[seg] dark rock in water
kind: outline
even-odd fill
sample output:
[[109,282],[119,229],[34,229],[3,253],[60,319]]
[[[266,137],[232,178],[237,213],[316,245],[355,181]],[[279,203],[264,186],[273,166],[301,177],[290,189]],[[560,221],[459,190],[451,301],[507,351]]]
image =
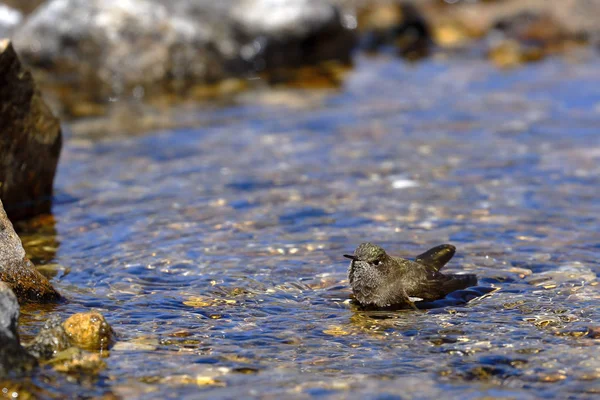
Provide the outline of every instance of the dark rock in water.
[[435,247],[416,257],[415,261],[390,256],[379,246],[369,243],[363,243],[358,246],[353,255],[343,255],[351,260],[348,273],[355,300],[362,306],[369,309],[398,309],[407,307],[418,308],[417,304],[423,302],[433,302],[443,298],[454,292],[477,284],[477,277],[472,274],[444,274],[439,272],[455,253],[455,247],[451,245],[442,245]]
[[3,282],[0,282],[0,335],[11,340],[18,338],[17,330],[19,311],[19,305],[15,295],[12,292],[9,286]]
[[55,301],[61,297],[52,286],[46,277],[36,270],[34,266],[26,257],[25,251],[22,246],[21,242],[5,212],[0,201],[0,280],[9,285],[16,295],[20,303],[29,301],[40,302]]
[[248,43],[244,48],[244,56],[260,69],[268,70],[285,67],[292,67],[300,65],[309,65],[328,60],[338,60],[349,64],[351,52],[355,42],[354,26],[338,8],[326,1],[314,0],[243,0],[231,10],[236,30],[241,34],[244,41]]
[[27,351],[38,359],[44,360],[48,360],[52,358],[58,353],[67,349],[72,346],[71,342],[63,326],[62,320],[58,316],[54,316],[48,319],[36,337],[30,342],[26,346]]
[[35,11],[14,34],[15,45],[20,55],[32,66],[48,71],[50,78],[67,85],[92,94],[91,100],[106,102],[111,98],[137,98],[166,90],[185,93],[193,84],[205,84],[233,77],[244,77],[275,68],[288,67],[331,59],[349,60],[352,47],[352,35],[337,8],[322,1],[295,0],[291,1],[249,1],[175,0],[167,2],[162,0],[141,0],[124,2],[120,0],[50,0]]
[[20,22],[23,18],[21,12],[6,5],[0,3],[0,38],[9,37]]
[[585,34],[575,34],[569,31],[556,19],[550,14],[545,12],[535,13],[526,11],[521,13],[500,19],[494,24],[492,38],[489,42],[488,56],[501,67],[518,65],[523,62],[535,61],[552,54],[564,50],[569,46],[579,42],[583,43],[586,38]]
[[593,326],[589,327],[588,337],[594,339],[600,339],[600,326]]
[[37,365],[35,358],[28,353],[20,344],[17,330],[19,313],[19,305],[16,297],[8,285],[0,281],[0,378],[5,376],[12,372],[23,372],[31,369]]
[[359,6],[358,19],[358,26],[361,33],[361,47],[370,50],[376,50],[382,46],[393,46],[401,56],[414,60],[428,55],[433,42],[429,25],[422,13],[417,6],[408,2],[376,2],[372,4],[363,4]]
[[0,105],[0,124],[2,131],[0,138],[0,197],[10,218],[14,221],[50,211],[53,182],[62,142],[60,125],[42,99],[29,72],[23,68],[9,40],[1,40],[0,45]]

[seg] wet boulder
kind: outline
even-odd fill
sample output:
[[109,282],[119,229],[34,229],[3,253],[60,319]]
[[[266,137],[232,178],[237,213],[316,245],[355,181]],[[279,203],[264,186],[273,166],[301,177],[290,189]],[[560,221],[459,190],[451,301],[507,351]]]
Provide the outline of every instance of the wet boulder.
[[15,221],[50,211],[53,182],[62,143],[60,124],[44,102],[31,75],[22,65],[10,42],[6,40],[0,40],[0,114],[0,124],[2,131],[0,138],[0,197],[11,220]]
[[47,278],[42,275],[27,258],[21,242],[5,212],[0,200],[0,280],[6,283],[16,295],[20,303],[29,301],[40,302],[54,301],[58,300],[60,296],[50,283]]
[[95,312],[87,312],[85,313],[77,313],[68,318],[63,324],[64,329],[71,342],[78,347],[83,349],[95,351],[102,351],[107,350],[112,345],[114,338],[114,334],[112,329],[102,314]]
[[31,369],[36,366],[36,360],[21,346],[17,330],[19,313],[19,305],[16,297],[7,284],[0,282],[0,378],[5,376],[12,372],[23,372]]

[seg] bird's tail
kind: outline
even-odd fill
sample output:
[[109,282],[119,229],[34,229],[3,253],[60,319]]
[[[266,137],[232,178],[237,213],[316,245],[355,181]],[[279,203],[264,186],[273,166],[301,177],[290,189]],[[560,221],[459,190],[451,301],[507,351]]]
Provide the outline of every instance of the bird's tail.
[[449,292],[457,290],[461,290],[471,286],[476,286],[478,282],[476,274],[452,274],[447,276],[451,278],[443,285],[447,287],[447,292]]

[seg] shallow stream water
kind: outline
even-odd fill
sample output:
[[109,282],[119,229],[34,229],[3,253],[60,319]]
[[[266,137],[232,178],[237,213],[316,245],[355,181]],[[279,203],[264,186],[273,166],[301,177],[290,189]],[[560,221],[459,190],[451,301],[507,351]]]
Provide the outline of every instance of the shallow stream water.
[[[92,139],[67,134],[55,186],[54,225],[41,237],[24,235],[25,246],[37,264],[55,268],[54,284],[68,301],[45,310],[24,307],[21,322],[22,339],[30,339],[52,312],[64,317],[93,308],[103,312],[119,339],[105,360],[107,367],[97,376],[64,376],[45,367],[31,380],[47,397],[116,395],[128,398],[377,398],[381,399],[482,398],[594,398],[600,391],[600,299],[599,274],[600,178],[600,60],[593,57],[575,62],[553,59],[502,72],[484,61],[431,60],[413,64],[385,56],[359,59],[339,90],[280,89],[243,95],[239,103],[216,111],[195,110],[199,119],[213,121],[196,128]],[[490,296],[461,305],[429,310],[369,313],[355,309],[348,301],[347,262],[342,256],[364,241],[377,243],[395,255],[412,257],[439,243],[452,243],[458,250],[447,269],[478,274],[481,286],[500,288]]]

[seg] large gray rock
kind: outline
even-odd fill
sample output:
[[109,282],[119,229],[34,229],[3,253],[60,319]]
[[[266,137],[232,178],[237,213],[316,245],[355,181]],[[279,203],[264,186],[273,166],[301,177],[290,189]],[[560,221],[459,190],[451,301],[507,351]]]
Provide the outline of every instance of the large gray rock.
[[96,100],[102,101],[121,96],[137,96],[163,90],[185,91],[191,84],[208,83],[231,77],[244,77],[255,72],[333,59],[349,60],[353,42],[353,33],[339,9],[323,1],[293,0],[230,0],[226,1],[196,0],[50,0],[36,10],[14,34],[15,45],[20,55],[31,65],[51,72],[47,76],[93,94]]
[[219,7],[211,7],[207,1],[204,13],[195,13],[192,7],[183,7],[187,4],[178,0],[172,3],[147,0],[51,0],[37,9],[25,22],[14,35],[15,45],[22,57],[32,66],[49,71],[52,77],[90,93],[91,100],[104,101],[127,94],[135,88],[147,92],[160,88],[155,84],[173,84],[184,89],[191,82],[210,82],[227,76],[228,60],[236,57],[234,44],[228,38],[227,25],[219,29],[224,20]]
[[19,337],[17,332],[19,312],[19,306],[16,296],[11,290],[9,286],[0,281],[0,379],[11,372],[23,372],[29,370],[35,366],[36,362],[35,358],[25,351],[19,341]]
[[23,18],[21,12],[6,5],[0,3],[0,38],[7,37],[11,35],[13,31]]
[[6,283],[14,292],[17,296],[20,302],[25,302],[29,301],[42,302],[59,300],[60,296],[45,277],[39,272],[27,258],[21,242],[5,212],[0,200],[0,280]]
[[14,221],[50,211],[53,182],[62,142],[60,125],[43,100],[30,74],[21,64],[9,40],[0,40],[0,124],[2,131],[0,138],[0,197],[10,218]]

